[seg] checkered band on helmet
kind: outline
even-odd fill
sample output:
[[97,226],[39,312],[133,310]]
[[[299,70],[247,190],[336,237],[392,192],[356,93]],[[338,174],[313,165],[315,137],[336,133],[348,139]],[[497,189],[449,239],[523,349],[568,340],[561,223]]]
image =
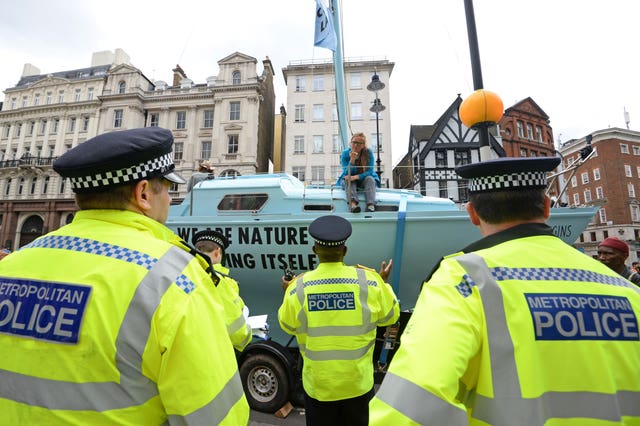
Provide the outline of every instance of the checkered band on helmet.
[[318,240],[319,239],[314,239],[315,243],[322,246],[332,247],[344,245],[344,244],[346,241],[346,240],[330,242]]
[[137,165],[121,169],[102,172],[90,176],[70,177],[71,185],[74,190],[83,190],[104,187],[138,181],[157,174],[159,175],[169,170],[173,167],[173,152],[171,152]]
[[469,190],[472,192],[482,192],[509,189],[541,188],[546,186],[546,172],[521,172],[519,173],[515,173],[495,176],[481,177],[471,179],[469,185]]
[[200,241],[204,240],[208,240],[213,242],[219,246],[223,248],[225,247],[225,243],[219,238],[213,235],[205,234],[206,235],[199,236],[198,239]]

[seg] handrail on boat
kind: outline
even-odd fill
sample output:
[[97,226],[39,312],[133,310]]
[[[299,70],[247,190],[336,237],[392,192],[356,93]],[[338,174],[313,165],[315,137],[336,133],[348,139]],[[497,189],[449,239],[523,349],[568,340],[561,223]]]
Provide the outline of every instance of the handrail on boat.
[[[552,199],[552,203],[551,207],[555,207],[555,205],[559,202],[566,191],[568,187],[569,183],[574,176],[578,168],[591,158],[593,157],[596,151],[592,149],[583,159],[582,154],[577,161],[573,163],[567,168],[560,171],[556,173],[550,174],[548,177],[549,180],[545,194],[549,195],[550,190],[553,185],[558,178],[560,176],[570,171],[570,175],[565,179],[565,183],[558,195],[556,200]],[[564,159],[558,151],[559,154],[564,163]]]

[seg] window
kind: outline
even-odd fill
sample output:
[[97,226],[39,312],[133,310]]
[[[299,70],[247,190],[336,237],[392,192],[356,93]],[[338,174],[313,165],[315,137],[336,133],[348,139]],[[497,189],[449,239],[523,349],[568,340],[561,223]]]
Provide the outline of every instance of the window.
[[42,135],[45,133],[47,124],[47,120],[46,119],[42,119],[44,120],[41,120],[39,129],[38,134]]
[[520,157],[527,157],[528,155],[527,150],[523,148],[520,148]]
[[28,135],[31,136],[33,135],[35,127],[35,121],[30,121],[28,127]]
[[324,181],[325,167],[323,166],[313,166],[311,167],[312,177],[312,181]]
[[595,168],[593,171],[593,175],[594,181],[596,181],[600,180],[600,173],[599,168]]
[[4,127],[4,131],[3,136],[4,138],[8,138],[10,133],[10,128],[12,127],[8,124]]
[[584,195],[585,203],[588,203],[592,201],[591,195],[591,191],[588,189],[587,188],[584,192]]
[[174,161],[178,161],[183,159],[184,142],[177,142],[175,143],[174,144]]
[[342,172],[342,168],[341,166],[337,166],[333,165],[335,166],[331,166],[331,174],[330,179],[337,181],[339,178]]
[[621,143],[620,145],[621,153],[625,154],[629,154],[629,149],[627,144],[623,144]]
[[240,120],[240,102],[238,101],[233,101],[235,102],[230,102],[230,107],[229,120]]
[[82,130],[84,132],[88,131],[89,126],[89,122],[90,120],[88,116],[84,116],[86,117],[83,117],[83,121]]
[[634,198],[635,198],[635,188],[633,184],[632,183],[628,183],[628,193],[629,197]]
[[48,176],[46,176],[43,181],[41,189],[41,193],[44,195],[45,194],[47,194],[50,177]]
[[52,92],[50,91],[46,93],[46,98],[45,102],[47,106],[48,105],[52,103]]
[[600,187],[596,187],[596,195],[597,199],[602,199],[604,198],[603,191],[602,187],[598,186]]
[[176,114],[176,129],[186,129],[186,111],[178,111]]
[[576,187],[577,185],[577,177],[575,176],[574,175],[571,179],[571,183],[572,187]]
[[640,179],[640,166],[638,166],[636,167],[637,171],[637,174]]
[[462,202],[466,202],[469,198],[468,181],[464,180],[458,182],[458,201]]
[[59,90],[58,95],[58,103],[63,103],[64,101],[64,90]]
[[59,123],[61,121],[57,118],[56,118],[52,121],[52,125],[50,131],[51,134],[56,134],[58,133]]
[[37,177],[33,177],[31,180],[29,191],[30,196],[31,195],[35,194],[35,190],[37,185]]
[[351,89],[360,89],[362,88],[361,77],[361,73],[357,72],[353,72],[351,73],[350,74],[350,85]]
[[533,134],[533,128],[531,124],[527,124],[527,137],[529,140],[533,140],[534,139]]
[[468,164],[472,163],[471,162],[471,154],[470,150],[456,150],[454,156],[455,154],[455,165],[458,166]]
[[518,137],[523,138],[524,138],[524,131],[523,124],[520,120],[516,122],[517,128]]
[[123,110],[119,109],[120,110],[114,110],[114,116],[113,127],[115,128],[119,128],[122,126],[123,114]]
[[628,177],[632,177],[631,165],[625,164],[624,167],[625,176]]
[[605,208],[600,208],[599,211],[599,219],[600,223],[606,224],[607,220],[606,216],[606,212]]
[[201,144],[201,158],[206,160],[210,158],[211,156],[212,141],[203,141]]
[[446,150],[435,150],[436,167],[446,167],[447,165],[447,155]]
[[589,183],[589,176],[588,172],[583,172],[581,175],[581,180],[582,184],[586,184]]
[[23,193],[23,190],[25,179],[26,178],[22,177],[19,180],[18,185],[18,189],[17,194],[20,195]]
[[362,118],[362,103],[356,102],[352,103],[351,104],[351,119],[354,120],[361,120]]
[[16,104],[17,98],[13,97],[11,100],[11,109],[15,109],[16,108]]
[[324,76],[320,75],[317,75],[313,76],[313,90],[316,91],[323,91],[324,89]]
[[542,130],[543,129],[539,126],[536,126],[536,136],[537,140],[539,143],[543,143]]
[[533,150],[531,150],[530,153],[530,157],[537,157],[537,152]]
[[338,153],[342,151],[341,141],[340,140],[339,135],[335,134],[333,135],[332,136],[332,152],[334,153]]
[[636,205],[632,205],[630,206],[631,210],[631,218],[633,222],[637,222],[640,221],[640,210],[638,206]]
[[48,155],[49,157],[53,157],[55,152],[55,146],[53,145],[49,145],[48,148]]
[[241,84],[241,75],[240,71],[237,71],[237,70],[232,73],[232,83],[233,85],[237,85]]
[[590,240],[592,241],[596,241],[596,233],[594,232],[590,232]]
[[295,136],[294,137],[294,154],[302,154],[305,152],[304,147],[305,143],[304,136],[302,135],[297,135]]
[[636,145],[632,146],[633,154],[634,155],[640,155],[640,146],[634,146]]
[[75,89],[74,100],[75,102],[79,102],[81,99],[81,90],[79,89]]
[[5,195],[9,195],[11,187],[12,180],[13,179],[9,178],[6,180]]
[[23,96],[22,101],[22,106],[23,108],[28,106],[28,96]]
[[64,178],[60,178],[59,193],[62,194],[65,192],[65,185],[66,179]]
[[337,106],[338,105],[334,104],[332,106],[331,120],[333,121],[337,121],[338,119]]
[[126,90],[126,85],[125,81],[120,81],[118,84],[118,94],[124,94]]
[[303,104],[297,104],[296,103],[295,108],[294,122],[304,122],[305,120],[305,105]]
[[295,91],[298,92],[302,92],[306,91],[306,77],[304,76],[296,76],[295,79]]
[[14,130],[14,136],[16,137],[20,137],[21,135],[22,123],[17,123]]
[[[377,152],[378,146],[378,133],[372,133],[370,137],[371,143],[371,147],[374,152]],[[383,149],[383,135],[381,134],[379,135],[380,139],[380,150],[382,153]]]
[[313,107],[313,121],[324,121],[324,105],[322,104],[314,104]]
[[447,181],[440,180],[439,182],[438,180],[439,196],[441,198],[448,198],[448,192],[447,185]]
[[238,152],[239,136],[236,134],[232,135],[228,135],[227,150],[227,154],[237,154]]
[[40,105],[40,93],[36,93],[34,96],[34,106],[36,106]]
[[159,113],[152,113],[150,114],[149,127],[155,127],[159,126]]
[[580,204],[580,200],[579,193],[574,193],[573,196],[573,202],[575,206],[581,205]]
[[257,193],[255,194],[229,194],[224,196],[217,206],[218,210],[233,211],[256,211],[261,209],[268,199],[268,194]]
[[68,122],[68,133],[72,133],[75,132],[76,124],[76,119],[75,117],[71,117]]
[[314,135],[313,138],[313,147],[314,145],[313,152],[316,153],[322,153],[324,152],[323,143],[323,135]]
[[292,175],[297,178],[301,181],[305,181],[305,167],[303,166],[293,166],[292,169]]
[[89,101],[93,100],[94,96],[94,88],[90,87],[87,92],[87,100]]
[[214,112],[213,110],[204,110],[203,113],[203,127],[206,128],[213,128]]

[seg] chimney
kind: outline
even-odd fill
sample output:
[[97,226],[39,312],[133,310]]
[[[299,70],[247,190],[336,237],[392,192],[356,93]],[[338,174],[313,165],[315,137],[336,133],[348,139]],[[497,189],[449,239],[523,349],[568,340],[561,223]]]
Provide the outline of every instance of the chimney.
[[176,68],[175,67],[172,71],[174,72],[173,79],[173,86],[179,86],[182,79],[187,78],[187,77],[183,69],[177,63]]

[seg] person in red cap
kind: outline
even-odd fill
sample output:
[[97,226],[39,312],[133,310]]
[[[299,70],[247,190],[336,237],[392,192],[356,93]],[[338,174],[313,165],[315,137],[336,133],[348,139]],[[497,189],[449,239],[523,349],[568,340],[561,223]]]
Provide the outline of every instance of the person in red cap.
[[631,270],[626,266],[625,262],[629,255],[629,247],[625,242],[615,237],[608,237],[598,245],[598,260],[623,277],[629,280],[635,284],[640,286],[640,274]]

